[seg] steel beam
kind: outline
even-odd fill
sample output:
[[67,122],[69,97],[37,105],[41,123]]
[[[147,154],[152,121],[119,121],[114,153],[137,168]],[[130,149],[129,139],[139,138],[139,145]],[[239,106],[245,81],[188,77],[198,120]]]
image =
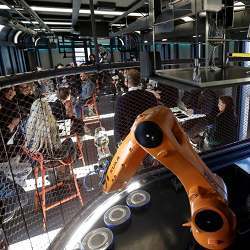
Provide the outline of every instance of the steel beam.
[[128,10],[125,12],[120,16],[119,16],[116,18],[111,22],[110,23],[111,26],[113,24],[116,23],[123,18],[125,18],[129,13],[130,15],[130,13],[135,11],[143,6],[148,3],[148,1],[143,0],[139,2],[133,6]]
[[82,72],[90,73],[101,72],[106,70],[121,69],[137,67],[139,67],[139,62],[128,62],[126,63],[116,63],[108,64],[110,63],[95,65],[97,66],[85,66],[68,68],[56,69],[51,69],[39,71],[32,72],[20,73],[16,75],[2,76],[0,79],[0,90],[5,88],[30,82],[44,79],[48,79],[58,77],[70,75],[75,74],[79,74]]
[[89,3],[90,3],[91,17],[92,34],[94,40],[95,52],[96,62],[98,65],[99,61],[99,50],[97,41],[96,30],[95,16],[94,13],[94,5],[93,0],[90,0]]
[[24,9],[36,19],[42,27],[46,29],[48,32],[53,33],[50,29],[37,14],[36,12],[32,10],[28,4],[27,4],[25,0],[19,0],[21,5],[25,8]]

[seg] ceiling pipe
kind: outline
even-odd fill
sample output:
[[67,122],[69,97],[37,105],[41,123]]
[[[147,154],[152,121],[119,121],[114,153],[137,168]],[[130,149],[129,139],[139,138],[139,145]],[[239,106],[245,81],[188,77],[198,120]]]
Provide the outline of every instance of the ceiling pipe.
[[74,30],[74,28],[77,23],[79,15],[79,11],[81,6],[81,0],[73,0],[72,5],[73,5],[72,8],[73,9],[72,14],[72,27]]
[[0,0],[1,3],[7,6],[8,6],[8,8],[15,12],[27,21],[31,22],[30,21],[30,19],[24,16],[21,12],[17,10],[11,5],[4,0]]

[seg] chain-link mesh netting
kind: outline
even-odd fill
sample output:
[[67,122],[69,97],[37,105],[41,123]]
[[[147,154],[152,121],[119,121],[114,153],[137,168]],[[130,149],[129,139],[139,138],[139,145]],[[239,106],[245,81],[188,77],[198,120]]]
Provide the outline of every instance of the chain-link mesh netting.
[[[110,114],[100,113],[105,110],[97,106],[100,98],[97,94],[98,88],[98,80],[96,76],[82,74],[78,76],[73,76],[19,85],[15,87],[2,89],[0,96],[0,141],[1,205],[1,238],[13,249],[46,249],[55,235],[82,207],[90,198],[100,190],[102,184],[101,180],[104,173],[97,166],[110,157],[108,143],[112,146],[109,136],[113,136],[112,127],[113,112],[111,107]],[[107,132],[102,126],[102,122],[106,126]]]
[[[241,113],[235,88],[184,91],[155,81],[145,81],[141,84],[127,85],[131,81],[140,82],[138,74],[135,70],[125,72],[121,70],[114,72],[106,72],[96,75],[86,75],[62,77],[56,79],[19,85],[15,87],[1,90],[0,101],[0,144],[1,230],[1,239],[14,249],[46,249],[55,236],[87,202],[100,191],[107,166],[116,150],[117,145],[125,138],[137,115],[149,108],[160,104],[171,108],[174,114],[188,135],[193,146],[198,152],[216,148],[243,138],[239,136],[242,129],[240,122]],[[144,166],[143,171],[150,167],[159,165],[148,156],[143,162]]]

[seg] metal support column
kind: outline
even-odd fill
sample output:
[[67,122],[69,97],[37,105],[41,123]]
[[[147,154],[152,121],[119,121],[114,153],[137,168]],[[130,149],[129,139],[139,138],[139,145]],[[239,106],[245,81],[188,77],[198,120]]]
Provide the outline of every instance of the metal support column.
[[209,40],[208,41],[209,37],[209,26],[208,19],[208,15],[206,15],[205,28],[205,67],[208,67],[209,65]]
[[[50,46],[48,49],[48,53],[50,65],[50,68],[53,68],[54,67],[53,62],[52,52]],[[39,61],[37,61],[37,62],[39,66]],[[36,51],[35,52],[36,54]]]
[[92,34],[94,41],[95,52],[96,60],[97,65],[99,62],[99,50],[97,41],[96,30],[96,25],[95,21],[94,8],[93,0],[89,0],[91,13],[91,22],[92,30]]

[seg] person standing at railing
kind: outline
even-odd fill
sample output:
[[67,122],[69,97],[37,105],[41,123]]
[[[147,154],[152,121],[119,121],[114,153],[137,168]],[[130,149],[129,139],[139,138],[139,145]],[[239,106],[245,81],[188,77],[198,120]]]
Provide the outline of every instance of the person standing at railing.
[[141,89],[140,82],[140,74],[138,70],[134,69],[129,69],[125,74],[125,84],[128,88],[128,93],[118,97],[116,101],[115,109],[114,124],[114,131],[116,142],[117,144],[126,137],[137,116],[142,113],[149,108],[157,105],[157,99],[153,94],[148,91]]

